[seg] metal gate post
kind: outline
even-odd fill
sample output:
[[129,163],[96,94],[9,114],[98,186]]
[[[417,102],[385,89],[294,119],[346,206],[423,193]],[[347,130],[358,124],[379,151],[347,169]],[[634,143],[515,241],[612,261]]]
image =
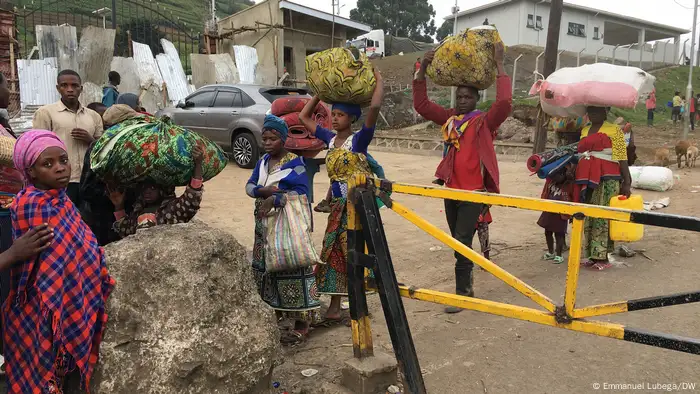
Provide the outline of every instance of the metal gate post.
[[[354,357],[360,359],[373,355],[373,349],[372,336],[364,284],[364,267],[361,260],[365,247],[365,241],[353,198],[349,196],[347,202],[347,219],[348,265],[347,269],[348,279],[348,296],[349,300]],[[347,190],[352,190],[357,186],[356,181],[363,181],[363,179],[351,178]]]
[[407,391],[412,394],[425,394],[426,390],[421,370],[401,297],[380,215],[374,193],[367,190],[358,191],[358,208],[369,253],[368,258],[373,258],[377,285],[388,329],[397,361],[403,373]]
[[514,95],[515,86],[517,78],[517,66],[518,62],[523,56],[523,54],[520,54],[514,61],[513,65],[512,84],[512,93],[510,94]]
[[116,10],[117,4],[117,0],[112,0],[111,19],[112,19],[111,23],[112,25],[112,29],[116,30],[117,26],[117,8]]

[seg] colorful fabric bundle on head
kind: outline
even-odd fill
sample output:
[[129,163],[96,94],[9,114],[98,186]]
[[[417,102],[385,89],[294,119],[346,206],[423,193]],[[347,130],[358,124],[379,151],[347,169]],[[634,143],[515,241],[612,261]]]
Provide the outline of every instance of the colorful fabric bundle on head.
[[129,119],[107,130],[96,143],[91,153],[91,168],[100,178],[109,183],[124,185],[147,181],[163,186],[186,186],[190,181],[194,172],[194,162],[192,158],[192,148],[197,145],[204,149],[203,180],[207,181],[220,173],[228,163],[228,158],[219,146],[199,134],[171,123],[166,117],[158,119],[146,116]]
[[16,142],[13,155],[13,161],[16,168],[24,174],[26,182],[30,184],[30,179],[28,174],[28,170],[36,161],[41,154],[49,147],[57,147],[67,151],[65,144],[55,133],[45,130],[32,129],[22,134],[20,138]]
[[[105,305],[115,283],[108,273],[103,251],[92,232],[66,194],[65,189],[40,190],[30,185],[20,192],[11,206],[12,224],[15,240],[32,229],[46,222],[55,234],[49,247],[38,255],[14,265],[12,269],[12,287],[3,308],[4,338],[8,391],[12,393],[61,392],[52,390],[60,387],[62,377],[75,369],[79,370],[84,386],[88,386],[99,355],[99,348],[107,318]],[[27,138],[25,133],[22,138],[43,143],[51,138]],[[27,154],[39,149],[30,145],[23,151]]]
[[289,130],[288,126],[285,121],[281,118],[277,116],[273,115],[266,115],[264,119],[263,130],[269,130],[276,131],[280,136],[283,142],[286,142],[288,135]]
[[376,85],[376,81],[372,64],[364,53],[357,57],[347,48],[332,48],[307,56],[305,61],[306,79],[312,91],[324,102],[331,103],[336,102],[351,103],[366,106],[370,104]]
[[361,117],[362,113],[361,107],[359,105],[347,103],[334,103],[332,106],[332,110],[337,110],[341,111],[345,113],[349,116],[355,118],[354,121],[358,120]]

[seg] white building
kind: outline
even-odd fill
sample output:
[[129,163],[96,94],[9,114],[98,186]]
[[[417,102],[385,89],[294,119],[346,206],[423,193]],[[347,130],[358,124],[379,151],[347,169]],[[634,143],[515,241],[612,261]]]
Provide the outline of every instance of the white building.
[[[660,24],[592,8],[565,3],[562,16],[559,49],[577,53],[581,51],[585,54],[603,57],[614,57],[619,60],[630,60],[630,65],[653,61],[657,63],[678,63],[680,55],[680,36],[690,32],[685,29]],[[550,0],[499,0],[489,4],[463,11],[457,14],[457,26],[459,31],[482,24],[488,18],[488,23],[496,26],[506,46],[520,45],[545,46],[549,21]],[[449,16],[446,20],[453,20],[454,16]]]

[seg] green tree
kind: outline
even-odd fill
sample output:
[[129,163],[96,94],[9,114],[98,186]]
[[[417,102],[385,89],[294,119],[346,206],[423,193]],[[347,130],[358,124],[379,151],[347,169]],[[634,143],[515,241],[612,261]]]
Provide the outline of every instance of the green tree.
[[433,37],[437,29],[434,22],[435,10],[428,0],[357,0],[357,8],[350,11],[350,18],[367,24],[376,29],[382,29],[387,34],[400,37],[407,37],[419,41],[434,42]]
[[438,30],[437,29],[436,38],[438,42],[440,42],[445,38],[453,33],[454,21],[455,20],[445,20]]

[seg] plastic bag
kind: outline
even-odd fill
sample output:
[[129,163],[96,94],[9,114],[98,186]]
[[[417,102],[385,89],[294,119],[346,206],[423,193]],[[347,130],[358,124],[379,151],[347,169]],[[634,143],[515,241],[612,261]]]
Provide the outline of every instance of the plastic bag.
[[496,64],[493,56],[495,44],[502,42],[498,31],[492,26],[485,25],[472,28],[457,35],[448,37],[437,47],[433,61],[425,72],[434,83],[444,86],[460,86],[465,85],[472,86],[480,90],[488,89],[496,80]]
[[633,166],[628,168],[632,179],[632,188],[663,192],[671,189],[674,185],[674,178],[672,170],[666,167],[646,166]]
[[545,80],[539,80],[531,87],[530,94],[539,96],[542,109],[551,116],[585,116],[587,106],[592,106],[626,108],[633,108],[649,94],[654,90],[655,77],[638,68],[613,65],[605,63],[596,63],[579,67],[563,68],[554,72]]
[[357,104],[363,106],[369,105],[376,85],[376,81],[372,64],[363,53],[357,60],[350,50],[345,48],[332,48],[327,50],[307,56],[305,61],[306,79],[312,91],[323,101],[327,103],[335,103],[339,102]]
[[91,153],[91,169],[105,182],[127,185],[148,180],[163,186],[186,186],[193,176],[194,168],[191,152],[194,145],[199,145],[204,149],[203,180],[207,181],[220,173],[228,163],[228,158],[219,146],[202,136],[189,130],[173,124],[166,118],[159,119],[149,116],[130,119],[108,129],[96,143]]
[[320,263],[320,259],[315,249],[311,235],[311,212],[309,203],[306,195],[289,194],[285,196],[287,200],[285,206],[279,209],[271,216],[267,218],[265,230],[266,234],[265,252],[265,266],[267,272],[289,271],[314,265]]

